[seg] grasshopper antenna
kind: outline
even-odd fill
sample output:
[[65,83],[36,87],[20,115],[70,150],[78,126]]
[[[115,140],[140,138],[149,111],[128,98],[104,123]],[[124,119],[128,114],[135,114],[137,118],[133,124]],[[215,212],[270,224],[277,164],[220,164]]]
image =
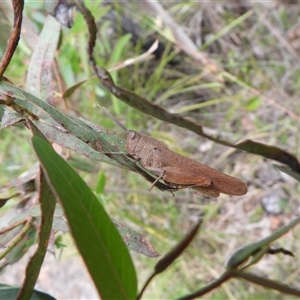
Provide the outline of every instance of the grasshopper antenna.
[[115,118],[115,117],[111,115],[111,113],[107,111],[105,107],[100,107],[102,106],[98,105],[105,113],[108,117],[109,117],[120,127],[127,133],[130,131]]

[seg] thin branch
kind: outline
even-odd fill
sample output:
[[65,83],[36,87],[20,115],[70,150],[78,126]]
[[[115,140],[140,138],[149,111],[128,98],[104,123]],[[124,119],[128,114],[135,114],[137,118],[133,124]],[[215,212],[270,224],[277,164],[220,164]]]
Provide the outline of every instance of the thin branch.
[[203,288],[195,292],[185,296],[178,298],[178,300],[188,300],[193,299],[197,297],[200,297],[204,295],[223,284],[225,282],[233,276],[234,272],[235,271],[229,270],[225,272],[221,275],[221,276],[207,285]]
[[23,14],[22,15],[24,4],[23,0],[14,0],[12,1],[14,13],[14,23],[13,28],[8,41],[7,47],[4,54],[2,59],[0,62],[0,79],[1,79],[9,64],[12,58],[18,44],[20,38],[22,22]]

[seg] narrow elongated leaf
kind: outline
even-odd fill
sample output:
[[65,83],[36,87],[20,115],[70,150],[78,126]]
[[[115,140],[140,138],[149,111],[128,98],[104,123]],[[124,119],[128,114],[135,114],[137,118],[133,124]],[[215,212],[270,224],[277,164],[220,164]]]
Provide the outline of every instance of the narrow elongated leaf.
[[202,223],[202,219],[199,219],[199,220],[187,235],[168,253],[159,260],[155,266],[154,271],[150,276],[142,288],[137,298],[139,300],[142,296],[146,288],[154,277],[158,274],[162,272],[167,268],[177,259],[193,240],[197,233],[199,228]]
[[52,227],[53,217],[54,212],[56,204],[55,197],[50,188],[46,180],[42,170],[40,170],[40,179],[39,198],[41,210],[41,221],[39,231],[39,238],[37,250],[31,258],[27,266],[26,271],[26,276],[21,289],[19,293],[17,298],[18,300],[30,298],[37,280],[47,249]]
[[[31,227],[17,244],[5,257],[5,259],[1,260],[0,265],[0,271],[2,271],[4,267],[5,267],[10,264],[13,264],[17,262],[26,254],[29,249],[36,241],[36,230],[32,224]],[[17,237],[17,233],[15,231],[16,235],[13,238]],[[1,296],[0,299],[2,299]]]
[[[15,286],[12,286],[4,284],[0,284],[0,299],[11,300],[15,300],[17,295],[19,292],[20,288]],[[28,299],[31,300],[54,300],[56,299],[48,294],[38,291],[34,290],[30,298],[26,298]]]
[[189,233],[168,253],[158,261],[155,267],[155,273],[157,274],[162,272],[168,267],[177,259],[193,240],[197,234],[198,230],[202,223],[202,219],[200,219],[195,225]]
[[42,31],[39,38],[39,41],[34,50],[30,63],[27,76],[27,80],[26,84],[27,90],[45,101],[52,101],[52,77],[51,70],[59,38],[61,25],[50,15],[47,18]]
[[82,85],[92,79],[90,78],[77,83],[66,90],[64,92],[62,96],[65,99],[71,96],[72,96],[72,95],[77,89],[81,87],[81,85]]
[[249,153],[257,154],[270,159],[283,163],[289,166],[295,172],[300,174],[300,164],[297,158],[292,154],[277,147],[268,145],[250,140],[246,140],[234,146],[238,149],[243,150]]
[[4,107],[4,113],[2,117],[1,123],[1,127],[0,129],[2,129],[9,126],[13,125],[23,120],[24,118],[23,116],[15,112],[9,108],[8,107]]
[[100,152],[95,150],[86,143],[72,134],[63,131],[59,129],[44,122],[38,121],[34,121],[34,123],[43,133],[49,140],[56,143],[65,148],[73,150],[80,154],[81,154],[92,159],[102,161],[114,165],[118,166],[118,163]]
[[[238,250],[233,254],[231,256],[226,264],[227,269],[233,269],[238,267],[243,263],[247,261],[250,257],[255,256],[262,248],[266,248],[270,245],[269,244],[273,242],[279,238],[284,234],[286,233],[298,224],[300,223],[300,217],[296,217],[298,218],[293,219],[290,223],[280,228],[274,232],[269,236],[256,242],[247,245]],[[259,257],[260,258],[263,256]]]
[[63,206],[73,237],[102,299],[135,299],[137,290],[136,274],[129,253],[118,232],[100,203],[85,183],[67,163],[56,153],[48,142],[40,138],[33,136],[32,143],[35,151],[42,165],[48,181],[57,197]]
[[122,237],[128,248],[136,252],[152,258],[157,257],[160,255],[149,242],[144,236],[128,227],[128,226],[115,220],[113,220],[113,221],[115,225]]

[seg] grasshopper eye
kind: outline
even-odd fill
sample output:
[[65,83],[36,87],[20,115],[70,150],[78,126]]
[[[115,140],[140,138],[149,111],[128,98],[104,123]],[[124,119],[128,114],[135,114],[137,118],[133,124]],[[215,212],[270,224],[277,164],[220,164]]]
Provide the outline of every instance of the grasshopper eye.
[[130,133],[130,137],[133,141],[136,137],[136,135],[134,131],[130,131],[129,135]]

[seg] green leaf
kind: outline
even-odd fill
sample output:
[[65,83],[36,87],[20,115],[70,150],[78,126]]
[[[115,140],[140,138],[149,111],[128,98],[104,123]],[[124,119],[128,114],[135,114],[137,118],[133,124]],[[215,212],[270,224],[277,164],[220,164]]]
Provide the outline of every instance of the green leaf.
[[72,96],[73,93],[84,84],[94,78],[89,78],[87,79],[86,79],[82,81],[77,83],[70,87],[66,90],[64,92],[62,97],[65,99],[71,96]]
[[[31,246],[35,244],[36,240],[36,230],[33,225],[26,233],[22,239],[5,257],[5,259],[1,260],[0,269],[0,271],[2,271],[4,267],[5,267],[10,264],[13,264],[19,261],[27,252]],[[12,237],[12,238],[16,237],[19,232],[20,229],[15,229],[10,235],[9,232],[7,237]],[[1,236],[1,243],[2,245],[4,241]],[[1,297],[0,297],[0,299],[6,299]]]
[[24,280],[23,284],[17,299],[28,299],[32,293],[35,285],[42,265],[45,257],[51,232],[53,219],[53,215],[55,210],[56,202],[55,197],[52,192],[41,169],[40,175],[39,201],[41,205],[41,219],[39,231],[39,237],[38,246],[33,256],[31,257],[26,269],[26,276]]
[[44,140],[34,136],[32,142],[35,151],[41,163],[49,184],[63,206],[73,237],[94,282],[102,299],[135,299],[137,292],[137,282],[134,267],[129,253],[118,232],[105,211],[103,207],[89,188],[70,166],[55,152],[50,144]]
[[105,172],[101,171],[99,173],[96,189],[96,193],[98,194],[102,194],[103,193],[106,181],[106,179]]
[[78,170],[80,170],[89,173],[98,173],[99,167],[98,168],[96,164],[95,166],[95,162],[81,157],[75,156],[77,157],[71,156],[73,157],[68,158],[68,163],[73,167]]
[[43,133],[49,140],[58,144],[65,148],[73,150],[80,154],[92,159],[102,161],[114,165],[118,166],[119,164],[106,156],[97,151],[84,142],[80,139],[73,135],[58,129],[54,126],[45,123],[40,121],[35,121],[34,123]]
[[42,31],[39,37],[39,41],[35,48],[29,65],[26,84],[27,90],[36,96],[46,101],[52,100],[53,91],[52,90],[52,64],[54,60],[59,38],[61,26],[52,16],[48,16],[45,23]]
[[[17,287],[4,284],[0,284],[0,299],[11,300],[15,300],[21,288]],[[48,294],[38,291],[34,290],[30,298],[27,299],[32,300],[54,300],[56,299]]]
[[128,248],[136,252],[152,258],[160,256],[160,255],[149,242],[146,238],[146,237],[128,227],[126,224],[113,220],[114,224],[123,238],[123,239],[126,244]]
[[[253,262],[257,262],[266,252],[259,253],[261,249],[266,249],[270,244],[278,239],[298,224],[300,223],[300,217],[296,217],[298,218],[293,219],[290,223],[280,228],[274,232],[269,236],[258,241],[247,245],[238,250],[233,254],[231,256],[228,260],[226,264],[227,269],[233,269],[237,268],[251,257],[253,257]],[[254,256],[259,255],[258,258]],[[250,261],[249,265],[252,263]]]
[[24,118],[23,116],[18,113],[14,112],[13,110],[8,107],[4,107],[4,113],[2,117],[2,121],[1,128],[2,129],[9,126],[13,125],[23,120]]

